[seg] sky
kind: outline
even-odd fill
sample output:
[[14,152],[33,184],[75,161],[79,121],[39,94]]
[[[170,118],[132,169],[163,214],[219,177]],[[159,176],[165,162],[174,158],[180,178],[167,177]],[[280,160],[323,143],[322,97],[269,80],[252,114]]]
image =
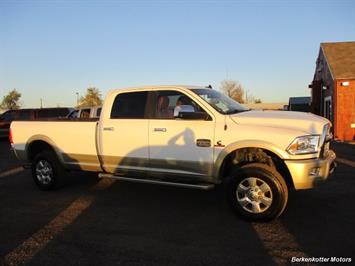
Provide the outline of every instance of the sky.
[[0,0],[0,99],[14,88],[22,93],[21,101],[24,107],[39,107],[41,98],[45,107],[56,106],[72,106],[76,104],[77,94],[84,95],[88,87],[98,87],[104,97],[110,89],[127,87],[168,84],[211,85],[218,90],[223,79],[231,79],[239,81],[246,91],[265,102],[287,102],[290,96],[309,96],[308,84],[312,81],[320,42],[355,41],[355,1],[351,0],[249,1],[161,1],[64,1],[12,1]]

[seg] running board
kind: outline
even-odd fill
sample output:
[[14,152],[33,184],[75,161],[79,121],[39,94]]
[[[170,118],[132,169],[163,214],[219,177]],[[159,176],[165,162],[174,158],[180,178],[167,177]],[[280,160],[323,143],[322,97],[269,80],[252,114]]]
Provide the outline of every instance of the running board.
[[184,183],[172,182],[156,180],[146,179],[142,179],[126,177],[118,176],[110,174],[103,173],[99,173],[99,178],[110,178],[119,180],[132,182],[143,183],[154,184],[171,186],[187,188],[191,188],[203,190],[208,190],[213,188],[216,186],[213,184],[194,184]]

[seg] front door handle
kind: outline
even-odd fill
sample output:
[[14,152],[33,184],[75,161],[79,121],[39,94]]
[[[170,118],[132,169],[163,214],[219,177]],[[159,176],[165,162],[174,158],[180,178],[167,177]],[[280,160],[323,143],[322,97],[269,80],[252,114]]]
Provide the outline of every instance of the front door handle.
[[165,132],[168,130],[165,128],[154,128],[154,132]]
[[103,130],[106,131],[114,131],[114,127],[104,127]]

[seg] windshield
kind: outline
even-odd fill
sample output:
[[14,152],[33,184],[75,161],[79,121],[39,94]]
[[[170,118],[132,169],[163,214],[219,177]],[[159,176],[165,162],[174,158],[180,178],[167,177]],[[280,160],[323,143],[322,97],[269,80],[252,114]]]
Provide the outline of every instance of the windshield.
[[223,114],[230,114],[247,111],[250,110],[237,102],[223,94],[217,91],[210,89],[193,89],[192,91],[195,93],[214,108],[214,109]]

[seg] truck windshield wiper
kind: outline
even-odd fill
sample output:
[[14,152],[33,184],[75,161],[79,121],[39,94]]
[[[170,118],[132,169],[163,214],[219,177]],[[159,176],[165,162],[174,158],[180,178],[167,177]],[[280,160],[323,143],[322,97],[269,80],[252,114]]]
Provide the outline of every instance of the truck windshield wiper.
[[239,113],[243,112],[250,111],[250,109],[243,110],[237,109],[233,109],[235,110],[229,110],[224,113],[227,114],[232,114]]

